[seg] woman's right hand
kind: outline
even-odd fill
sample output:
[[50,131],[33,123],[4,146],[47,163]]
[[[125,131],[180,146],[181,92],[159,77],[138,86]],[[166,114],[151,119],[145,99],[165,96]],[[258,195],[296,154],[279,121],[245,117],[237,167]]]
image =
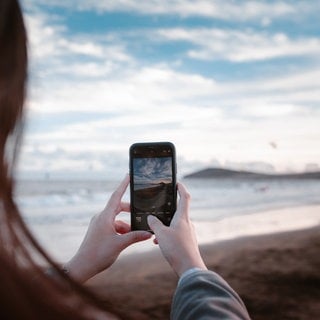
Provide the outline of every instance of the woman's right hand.
[[184,186],[180,183],[178,183],[178,191],[180,198],[176,212],[169,227],[164,225],[161,221],[154,216],[150,215],[148,217],[148,223],[151,229],[154,233],[156,237],[155,242],[159,244],[161,250],[164,256],[176,273],[180,276],[189,269],[197,267],[205,270],[207,269],[200,254],[195,232],[194,227],[189,217],[189,211],[190,195]]

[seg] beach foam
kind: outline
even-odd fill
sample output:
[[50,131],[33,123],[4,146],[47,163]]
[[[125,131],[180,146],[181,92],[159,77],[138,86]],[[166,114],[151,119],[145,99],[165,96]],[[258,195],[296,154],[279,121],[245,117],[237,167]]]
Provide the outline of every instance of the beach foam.
[[314,206],[306,206],[286,208],[271,210],[263,212],[239,216],[235,216],[228,218],[223,218],[214,222],[208,221],[201,221],[195,222],[196,229],[199,243],[202,244],[244,236],[258,235],[286,231],[290,231],[312,227],[320,224],[320,205]]
[[[280,209],[240,216],[233,216],[229,218],[225,218],[215,221],[198,221],[194,222],[199,244],[211,243],[244,236],[258,235],[309,228],[320,224],[320,205],[316,206],[306,206]],[[60,223],[51,223],[49,227],[47,224],[33,226],[32,228],[37,237],[53,256],[60,261],[65,261],[71,258],[78,248],[85,234],[90,218],[70,224],[66,220],[62,228]],[[156,247],[151,240],[141,243],[137,243],[126,249],[122,254],[135,254],[152,250]]]

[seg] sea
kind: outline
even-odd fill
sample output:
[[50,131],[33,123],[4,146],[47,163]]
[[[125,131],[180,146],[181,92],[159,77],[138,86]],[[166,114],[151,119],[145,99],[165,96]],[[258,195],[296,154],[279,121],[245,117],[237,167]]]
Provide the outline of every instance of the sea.
[[[196,227],[200,243],[218,241],[235,237],[308,227],[320,223],[320,180],[291,180],[275,179],[271,180],[195,179],[182,179],[181,181],[187,188],[191,194],[190,215]],[[102,210],[119,182],[114,180],[54,180],[18,180],[15,197],[25,221],[39,241],[56,259],[63,261],[70,259],[80,245],[92,216]],[[154,243],[150,242],[136,244],[126,251],[128,255],[154,249]],[[118,218],[130,223],[130,213],[121,213]],[[130,201],[128,189],[123,198],[125,202]]]

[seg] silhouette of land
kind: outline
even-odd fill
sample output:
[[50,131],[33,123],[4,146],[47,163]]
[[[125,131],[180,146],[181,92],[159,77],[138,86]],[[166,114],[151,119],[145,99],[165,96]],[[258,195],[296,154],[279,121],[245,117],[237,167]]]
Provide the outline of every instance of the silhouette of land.
[[268,179],[275,180],[273,179],[294,180],[302,180],[304,179],[309,180],[313,179],[317,180],[320,179],[320,171],[311,172],[295,173],[284,173],[272,174],[262,173],[247,171],[240,171],[228,169],[218,168],[207,168],[184,176],[184,178],[190,178],[213,179],[245,179],[260,180],[258,179],[264,180]]

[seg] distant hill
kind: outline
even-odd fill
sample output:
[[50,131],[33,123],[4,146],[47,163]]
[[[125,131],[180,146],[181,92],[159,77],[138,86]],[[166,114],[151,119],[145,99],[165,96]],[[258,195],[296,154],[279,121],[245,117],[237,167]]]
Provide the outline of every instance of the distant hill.
[[207,168],[184,176],[184,178],[190,178],[213,179],[224,179],[228,178],[237,179],[285,179],[320,179],[320,171],[314,172],[297,173],[289,174],[290,173],[283,174],[268,174],[246,171],[240,171],[228,169],[216,168]]

